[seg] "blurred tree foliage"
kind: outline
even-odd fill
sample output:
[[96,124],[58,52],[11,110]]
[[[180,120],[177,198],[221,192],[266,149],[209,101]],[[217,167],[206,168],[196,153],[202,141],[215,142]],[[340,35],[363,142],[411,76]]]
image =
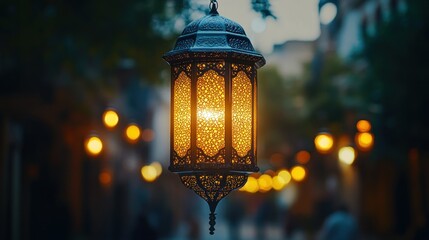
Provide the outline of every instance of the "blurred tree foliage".
[[378,106],[379,111],[368,109],[377,119],[377,129],[379,129],[379,136],[387,149],[384,149],[395,158],[406,159],[406,155],[411,148],[417,148],[426,152],[429,148],[429,113],[428,109],[429,99],[427,91],[429,87],[429,73],[428,69],[429,63],[429,16],[427,12],[429,1],[407,1],[408,9],[404,12],[393,11],[388,21],[383,21],[379,24],[375,35],[365,35],[365,48],[362,55],[368,64],[367,71],[362,90],[367,102],[367,106]]
[[[202,6],[191,0],[153,0],[137,1],[133,0],[119,1],[100,1],[96,0],[82,1],[12,1],[6,0],[1,3],[0,21],[2,34],[0,41],[1,63],[0,71],[3,76],[8,75],[9,79],[5,89],[20,89],[24,87],[37,87],[41,83],[53,81],[57,81],[53,76],[57,77],[65,72],[70,73],[71,77],[95,81],[106,81],[112,73],[119,68],[134,68],[147,82],[159,82],[165,80],[161,74],[167,67],[160,57],[171,48],[176,37],[190,19],[190,13],[196,11],[206,11],[207,5]],[[18,79],[10,79],[11,75],[19,75]],[[267,11],[267,7],[254,10]]]
[[[168,65],[161,58],[164,53],[171,49],[177,36],[191,19],[195,12],[200,13],[208,12],[209,0],[205,3],[193,0],[150,0],[100,1],[96,0],[82,1],[16,1],[6,0],[0,2],[0,96],[8,96],[8,101],[25,96],[32,96],[49,105],[54,103],[69,113],[79,108],[88,114],[105,105],[114,95],[125,94],[132,84],[156,84],[169,82]],[[262,12],[265,8],[257,9]]]
[[316,61],[306,67],[305,80],[307,82],[305,96],[308,101],[308,119],[311,119],[312,124],[311,128],[313,135],[324,128],[326,128],[337,133],[343,132],[346,126],[342,126],[344,122],[347,111],[354,110],[357,106],[359,101],[358,99],[359,95],[357,87],[354,83],[354,74],[352,68],[344,63],[334,52],[329,52],[324,55],[320,54],[316,54]]
[[294,143],[288,140],[297,139],[297,132],[293,132],[299,124],[302,117],[304,100],[302,97],[302,81],[293,77],[285,78],[281,75],[275,67],[268,66],[261,69],[258,74],[261,80],[258,85],[259,99],[259,121],[259,136],[262,138],[265,145],[262,149],[266,149],[267,154],[278,151],[285,143],[289,146]]

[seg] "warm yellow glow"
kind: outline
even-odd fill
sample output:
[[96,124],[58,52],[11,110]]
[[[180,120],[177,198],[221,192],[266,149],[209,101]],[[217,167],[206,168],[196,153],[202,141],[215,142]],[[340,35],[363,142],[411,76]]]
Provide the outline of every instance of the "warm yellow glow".
[[[213,156],[225,146],[225,87],[224,78],[213,70],[209,70],[197,79],[197,147],[201,148],[206,155]],[[205,162],[208,160],[202,156],[197,159],[197,163]],[[216,160],[224,163],[224,158],[220,157]]]
[[365,120],[361,120],[357,122],[356,127],[359,132],[366,132],[370,131],[372,126],[371,125],[369,121]]
[[103,144],[100,138],[93,136],[88,139],[86,143],[86,149],[88,153],[95,156],[99,154],[101,152],[103,148]]
[[327,133],[321,133],[317,135],[314,141],[315,145],[317,150],[322,153],[326,153],[330,151],[332,149],[334,141],[332,135]]
[[308,151],[302,150],[303,151],[299,151],[296,155],[296,161],[301,164],[306,164],[310,159],[310,153]]
[[252,144],[252,85],[249,78],[247,76],[242,70],[237,75],[237,76],[232,79],[232,144],[233,148],[237,151],[238,155],[245,156],[251,148]]
[[349,165],[353,164],[353,163],[355,159],[356,155],[355,151],[353,147],[347,146],[349,147],[344,147],[340,149],[338,153],[338,157],[341,162],[346,164]]
[[154,167],[156,171],[156,177],[160,176],[162,172],[162,165],[158,162],[154,162],[149,165],[153,167]]
[[292,177],[291,176],[291,175],[288,170],[280,170],[277,175],[285,181],[285,184],[288,184],[290,181]]
[[256,151],[257,147],[257,135],[258,129],[257,131],[258,126],[257,121],[257,115],[258,104],[257,100],[258,96],[257,85],[257,79],[256,77],[252,80],[254,81],[253,96],[253,135],[254,133],[253,142],[253,153],[255,157],[257,155]]
[[373,136],[371,133],[363,132],[365,133],[360,133],[356,134],[356,136],[355,140],[357,145],[358,145],[359,149],[364,150],[368,150],[373,146],[374,140]]
[[138,140],[141,134],[140,128],[136,125],[135,124],[131,124],[127,127],[126,131],[126,135],[129,140],[134,141]]
[[306,171],[303,167],[299,166],[296,166],[292,168],[291,173],[293,179],[298,182],[303,181],[306,176]]
[[286,179],[282,179],[284,178],[278,176],[274,176],[273,179],[273,184],[272,184],[274,189],[278,191],[282,190],[286,185],[287,184],[285,180]]
[[99,180],[101,184],[107,186],[105,185],[110,185],[111,181],[112,181],[112,177],[110,172],[108,171],[104,171],[99,174]]
[[267,174],[262,174],[258,179],[258,183],[260,190],[260,191],[265,192],[271,190],[273,183],[271,176]]
[[173,105],[174,116],[173,120],[174,128],[174,149],[180,157],[185,156],[187,152],[190,148],[191,142],[191,79],[182,71],[176,80],[175,79],[174,86],[174,95],[173,99],[174,103]]
[[254,193],[258,192],[259,188],[258,182],[254,177],[250,176],[249,176],[245,184],[240,190],[241,191],[246,191],[250,193]]
[[150,129],[144,129],[142,132],[142,137],[143,141],[147,142],[151,142],[154,138],[154,131]]
[[119,121],[119,117],[117,113],[115,111],[111,110],[108,110],[104,112],[103,117],[103,121],[106,127],[111,128],[115,127],[118,123]]
[[157,171],[155,167],[150,165],[142,167],[141,172],[143,179],[148,182],[153,182],[157,177]]

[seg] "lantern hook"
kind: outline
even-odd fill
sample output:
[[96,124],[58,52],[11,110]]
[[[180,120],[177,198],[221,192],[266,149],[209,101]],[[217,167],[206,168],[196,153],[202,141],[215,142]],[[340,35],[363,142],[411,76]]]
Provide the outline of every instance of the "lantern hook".
[[217,11],[218,7],[218,3],[217,0],[210,0],[209,6],[210,10],[210,14],[215,15],[219,14],[218,13]]

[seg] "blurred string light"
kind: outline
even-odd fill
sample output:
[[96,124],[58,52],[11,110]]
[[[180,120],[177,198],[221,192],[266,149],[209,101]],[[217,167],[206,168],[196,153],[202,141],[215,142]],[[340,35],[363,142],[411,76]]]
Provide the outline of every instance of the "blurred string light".
[[157,171],[155,167],[150,165],[146,165],[148,166],[143,166],[141,169],[141,173],[144,180],[148,182],[152,182],[156,180],[157,176]]
[[110,171],[105,170],[101,172],[100,171],[99,177],[99,181],[101,185],[107,186],[111,184],[112,180],[112,173],[111,175]]
[[283,189],[286,185],[287,184],[285,180],[285,179],[281,178],[283,177],[278,176],[274,176],[272,179],[272,186],[275,190],[279,191]]
[[127,139],[132,142],[136,142],[140,136],[141,134],[140,128],[135,124],[130,124],[126,129],[126,131],[125,131]]
[[260,191],[265,192],[266,192],[272,189],[272,186],[273,182],[271,176],[267,174],[263,174],[258,178],[258,182],[260,190]]
[[374,141],[374,139],[373,134],[366,132],[362,133],[357,133],[355,139],[356,144],[360,150],[365,151],[369,150],[372,148]]
[[346,146],[348,147],[343,147],[339,150],[338,155],[339,160],[343,163],[349,165],[353,164],[354,161],[356,157],[356,154],[354,148],[350,146]]
[[141,172],[143,179],[147,182],[152,182],[156,180],[162,173],[162,165],[158,162],[154,162],[149,165],[144,166],[141,168]]
[[246,191],[250,193],[255,193],[259,191],[259,186],[258,181],[255,177],[251,176],[249,176],[245,184],[240,190],[241,191]]
[[150,166],[154,167],[156,171],[156,175],[158,178],[161,174],[163,170],[162,169],[162,165],[158,162],[154,162],[150,164]]
[[334,142],[332,135],[328,133],[319,133],[316,137],[314,141],[316,149],[321,153],[327,153],[332,149]]
[[277,175],[273,170],[267,170],[263,175],[259,176],[255,174],[249,176],[247,182],[243,187],[238,190],[251,193],[259,192],[263,193],[267,192],[273,189],[277,191],[280,191],[286,187],[291,181],[292,177],[289,171],[285,169],[277,171]]
[[142,135],[142,140],[146,142],[151,142],[154,138],[154,131],[151,129],[144,129],[141,135]]
[[277,175],[285,181],[285,185],[289,183],[290,182],[292,177],[291,176],[290,172],[287,170],[283,169],[279,171]]
[[303,181],[305,179],[306,175],[306,170],[301,166],[296,166],[292,168],[291,173],[292,178],[297,182]]
[[296,153],[296,154],[295,158],[298,163],[303,164],[307,164],[310,159],[310,153],[307,151],[303,150]]
[[371,126],[372,127],[370,122],[366,120],[360,120],[356,123],[356,127],[359,132],[368,132],[371,130]]
[[100,138],[96,136],[90,136],[86,141],[85,147],[88,154],[95,156],[99,155],[103,148],[103,144]]
[[335,18],[337,14],[337,7],[334,3],[328,2],[321,7],[320,12],[320,22],[325,25],[330,24]]
[[110,128],[114,128],[118,124],[119,120],[119,117],[117,113],[113,110],[108,110],[104,112],[103,117],[103,121],[106,127]]

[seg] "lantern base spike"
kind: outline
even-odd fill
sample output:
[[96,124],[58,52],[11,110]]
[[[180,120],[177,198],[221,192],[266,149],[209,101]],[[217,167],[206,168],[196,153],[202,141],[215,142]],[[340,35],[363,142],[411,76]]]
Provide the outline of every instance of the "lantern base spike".
[[216,222],[216,215],[215,211],[218,204],[218,202],[208,202],[210,210],[209,219],[210,229],[209,227],[210,233],[210,235],[214,235],[215,226]]
[[212,212],[209,215],[209,221],[210,219],[209,223],[210,225],[209,231],[210,229],[210,235],[214,235],[215,226],[216,222],[215,219],[216,221],[216,213]]

